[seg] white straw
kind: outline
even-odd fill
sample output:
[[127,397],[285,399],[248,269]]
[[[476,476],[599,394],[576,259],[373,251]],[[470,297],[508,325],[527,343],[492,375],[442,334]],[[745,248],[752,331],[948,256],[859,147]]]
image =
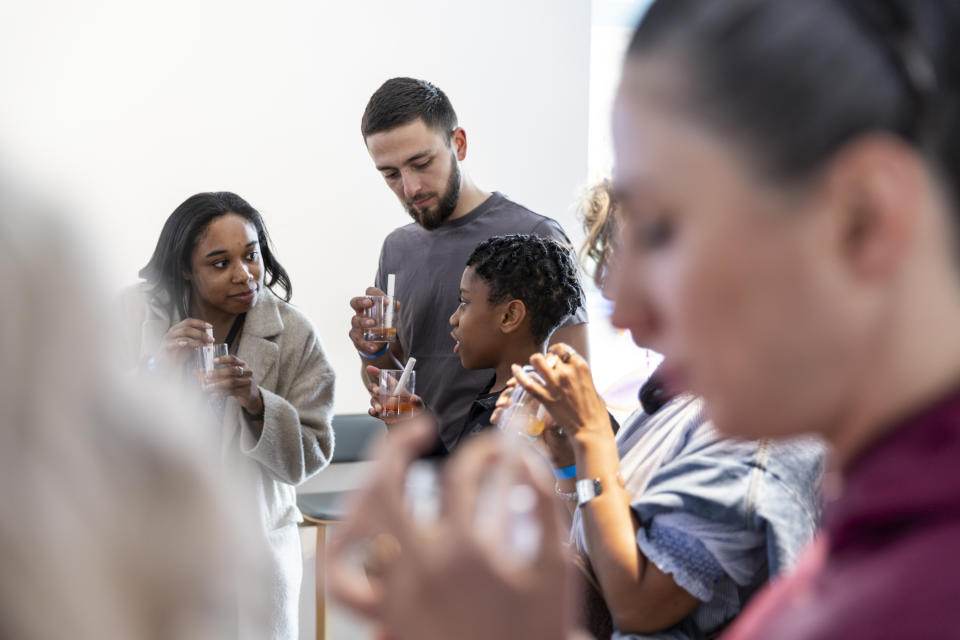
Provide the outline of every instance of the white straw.
[[395,274],[391,273],[387,275],[387,288],[386,295],[394,298],[395,290],[395,281],[396,279]]
[[403,390],[416,362],[416,358],[410,356],[405,366],[396,387],[396,395],[400,395]]
[[395,282],[396,279],[395,274],[391,273],[387,275],[387,304],[384,315],[384,325],[389,328],[394,328],[394,304]]

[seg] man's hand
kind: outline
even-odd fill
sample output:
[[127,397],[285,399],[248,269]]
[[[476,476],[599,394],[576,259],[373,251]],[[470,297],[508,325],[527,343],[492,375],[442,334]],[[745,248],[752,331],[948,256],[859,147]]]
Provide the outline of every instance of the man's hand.
[[374,319],[365,317],[365,311],[373,305],[369,296],[386,294],[376,287],[368,287],[364,296],[353,297],[350,301],[350,306],[354,311],[354,315],[351,319],[351,327],[348,335],[358,351],[368,355],[376,353],[383,349],[384,344],[364,341],[364,330],[377,324]]

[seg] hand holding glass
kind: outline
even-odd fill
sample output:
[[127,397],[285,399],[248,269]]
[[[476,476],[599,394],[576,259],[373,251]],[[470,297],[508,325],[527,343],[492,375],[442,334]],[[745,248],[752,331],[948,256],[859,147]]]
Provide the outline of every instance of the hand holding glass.
[[396,300],[391,296],[387,295],[369,295],[372,305],[364,310],[364,317],[375,320],[374,326],[364,328],[363,339],[368,342],[383,343],[391,342],[396,340],[397,334],[395,323]]
[[379,400],[382,407],[381,415],[385,418],[408,417],[413,415],[415,404],[414,398],[415,386],[415,372],[411,371],[402,388],[398,388],[398,383],[403,373],[403,370],[393,370],[381,369],[379,379]]
[[[546,408],[521,385],[517,384],[512,392],[509,404],[506,408],[498,426],[506,433],[517,433],[533,438],[538,437],[548,425],[554,423]],[[525,373],[541,383],[544,381],[532,366],[528,365],[523,368]]]
[[214,365],[214,359],[228,355],[228,345],[225,343],[217,343],[202,346],[195,349],[196,350],[194,370],[202,387],[205,383],[205,376],[217,368],[230,365]]

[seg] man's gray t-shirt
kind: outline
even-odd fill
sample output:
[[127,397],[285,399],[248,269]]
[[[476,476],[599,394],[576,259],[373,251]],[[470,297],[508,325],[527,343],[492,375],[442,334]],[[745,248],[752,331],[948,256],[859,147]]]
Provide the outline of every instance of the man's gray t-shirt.
[[[569,246],[570,242],[557,221],[535,213],[495,192],[489,198],[463,217],[448,222],[429,232],[415,222],[394,230],[383,242],[375,284],[385,292],[388,273],[396,273],[395,294],[400,303],[397,319],[398,338],[406,355],[416,357],[416,392],[436,414],[440,423],[440,435],[445,445],[451,447],[461,429],[471,403],[490,380],[492,370],[465,370],[453,350],[454,344],[449,319],[458,306],[460,280],[468,258],[478,244],[494,236],[510,234],[530,234],[553,238]],[[586,310],[582,305],[575,314],[566,319],[562,327],[587,322]]]

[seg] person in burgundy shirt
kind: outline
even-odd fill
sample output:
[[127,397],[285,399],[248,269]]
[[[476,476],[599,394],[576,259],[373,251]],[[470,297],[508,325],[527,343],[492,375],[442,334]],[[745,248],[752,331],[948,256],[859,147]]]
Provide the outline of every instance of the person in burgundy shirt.
[[610,275],[616,280],[614,322],[666,356],[666,378],[703,396],[717,427],[728,436],[780,438],[802,433],[820,434],[832,445],[832,480],[823,529],[792,574],[774,582],[726,631],[731,639],[960,638],[960,380],[960,268],[957,261],[960,135],[956,97],[960,92],[960,51],[954,34],[960,26],[960,2],[746,0],[726,3],[659,0],[648,11],[632,38],[614,111],[615,187],[623,218],[622,243]]
[[960,624],[954,611],[960,594],[960,556],[955,549],[960,536],[960,420],[960,397],[955,393],[907,420],[845,467],[841,498],[832,504],[821,537],[807,551],[790,579],[777,582],[762,595],[724,638],[776,638],[780,640],[832,638],[960,638]]

